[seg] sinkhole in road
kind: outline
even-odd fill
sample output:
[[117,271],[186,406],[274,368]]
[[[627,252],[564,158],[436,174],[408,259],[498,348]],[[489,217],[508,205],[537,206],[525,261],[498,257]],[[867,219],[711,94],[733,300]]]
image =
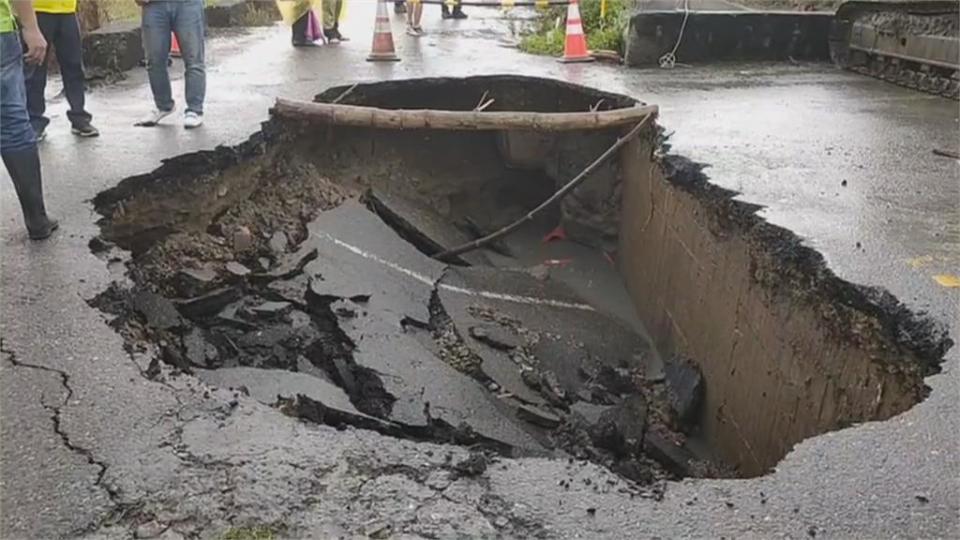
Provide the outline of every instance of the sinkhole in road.
[[[936,372],[951,341],[939,324],[906,308],[888,293],[844,282],[790,232],[764,223],[751,207],[709,183],[698,165],[671,154],[654,122],[557,207],[496,242],[443,263],[430,256],[496,230],[528,212],[602,153],[623,129],[532,130],[400,129],[321,122],[276,113],[244,144],[174,157],[153,172],[126,179],[94,198],[101,231],[90,247],[107,260],[124,261],[128,279],[114,284],[90,303],[106,312],[129,346],[154,354],[149,377],[188,373],[214,386],[233,388],[304,421],[374,430],[389,436],[465,445],[502,455],[585,459],[605,465],[655,496],[669,478],[755,476],[769,471],[796,443],[810,436],[903,412],[927,396],[923,378]],[[554,113],[619,110],[638,105],[632,98],[550,80],[515,76],[418,79],[332,88],[317,96],[316,102],[387,109]]]

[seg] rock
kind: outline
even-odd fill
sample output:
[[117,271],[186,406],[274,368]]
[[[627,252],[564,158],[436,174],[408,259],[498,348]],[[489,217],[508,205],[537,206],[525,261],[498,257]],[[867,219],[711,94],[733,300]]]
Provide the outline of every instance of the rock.
[[453,469],[457,472],[460,477],[475,477],[483,474],[486,470],[489,464],[489,460],[486,455],[481,452],[471,452],[468,457],[454,464]]
[[391,537],[392,526],[384,521],[379,520],[375,520],[364,525],[364,533],[368,538],[375,539],[383,539]]
[[544,371],[540,373],[540,385],[541,391],[550,402],[556,405],[564,406],[567,399],[567,392],[561,385],[555,373],[551,371]]
[[615,368],[605,365],[599,367],[596,373],[596,381],[602,386],[610,392],[616,394],[629,394],[636,393],[638,389],[632,373],[630,370],[623,368]]
[[148,326],[156,330],[170,330],[182,327],[185,322],[176,308],[173,302],[160,295],[144,289],[139,289],[132,294],[132,306],[134,310],[143,316]]
[[137,539],[151,539],[159,537],[162,534],[169,528],[169,524],[164,524],[154,520],[140,524],[136,529],[133,536]]
[[265,272],[269,270],[271,266],[271,260],[265,257],[261,257],[257,259],[259,267],[261,271]]
[[267,301],[257,305],[252,306],[246,311],[252,316],[258,318],[275,320],[278,319],[288,312],[292,311],[293,307],[292,303],[281,301]]
[[251,270],[245,266],[241,264],[234,261],[226,263],[226,271],[230,274],[236,277],[244,277],[250,274]]
[[251,280],[269,281],[285,279],[289,279],[301,274],[307,264],[318,258],[319,254],[318,250],[314,247],[308,247],[283,258],[279,263],[277,267],[265,273],[255,274],[251,276]]
[[190,318],[195,319],[209,317],[218,314],[228,305],[239,300],[242,296],[241,292],[238,288],[230,287],[224,287],[194,298],[179,301],[175,304],[180,313]]
[[680,357],[675,357],[664,364],[664,372],[668,389],[670,407],[680,426],[686,431],[692,430],[698,423],[705,395],[705,387],[703,377],[699,368],[693,361]]
[[212,363],[216,361],[218,354],[217,348],[207,342],[201,331],[197,329],[193,329],[183,337],[183,342],[186,360],[196,367],[210,367]]
[[217,315],[216,320],[217,323],[233,327],[245,331],[257,330],[256,326],[236,316],[240,306],[238,302],[227,306]]
[[83,37],[83,60],[87,79],[112,77],[136,67],[143,57],[143,48],[141,40],[141,30],[138,22],[123,21],[111,23],[91,32]]
[[561,423],[561,419],[557,415],[540,408],[523,404],[517,405],[517,416],[522,419],[531,423],[549,429],[557,428]]
[[311,324],[312,320],[308,314],[298,310],[293,310],[295,311],[291,311],[288,318],[292,327],[295,328],[299,328],[307,326]]
[[92,253],[97,254],[103,253],[108,251],[115,247],[113,243],[105,240],[98,236],[95,236],[89,241],[88,246]]
[[276,231],[270,238],[268,245],[270,250],[277,255],[281,255],[287,252],[289,245],[289,241],[285,233],[281,231]]
[[611,409],[611,406],[599,405],[582,401],[579,401],[570,406],[570,410],[581,417],[588,425],[596,425],[600,420],[604,413]]
[[523,369],[520,374],[522,381],[531,388],[535,390],[540,390],[541,384],[540,376],[535,370],[529,369]]
[[521,338],[513,332],[504,326],[491,324],[470,326],[469,332],[472,337],[487,345],[499,350],[510,351],[523,345]]
[[191,297],[200,295],[205,293],[215,286],[217,278],[215,270],[207,265],[205,265],[200,268],[193,268],[183,269],[177,272],[174,277],[173,284],[178,294],[182,297]]
[[608,450],[621,457],[637,455],[642,451],[647,421],[647,403],[643,396],[635,394],[630,396],[617,405],[602,414],[597,424],[590,429],[590,436],[595,446]]
[[243,226],[239,226],[232,232],[231,243],[232,247],[235,252],[240,253],[247,251],[253,247],[253,236],[249,228]]
[[425,482],[426,486],[438,491],[446,489],[451,483],[451,472],[444,470],[435,470],[430,473]]
[[677,476],[683,478],[697,475],[693,474],[691,468],[697,461],[696,457],[684,446],[675,444],[654,431],[649,431],[646,436],[643,447],[646,454],[664,466],[668,471]]

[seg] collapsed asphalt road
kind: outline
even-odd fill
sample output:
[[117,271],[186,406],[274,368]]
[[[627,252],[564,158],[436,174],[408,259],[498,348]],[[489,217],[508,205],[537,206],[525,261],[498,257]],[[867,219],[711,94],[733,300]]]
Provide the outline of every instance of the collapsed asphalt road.
[[[448,239],[463,233],[430,212],[398,197],[370,196],[367,206],[348,200],[304,223],[303,241],[293,245],[283,230],[261,231],[262,240],[253,239],[247,228],[214,222],[207,228],[221,234],[198,233],[228,251],[206,261],[169,247],[182,246],[191,239],[176,236],[137,246],[138,253],[129,264],[136,283],[129,291],[115,284],[92,303],[117,317],[113,323],[132,349],[158,348],[159,353],[145,375],[163,379],[185,371],[214,386],[246,394],[291,416],[341,429],[351,426],[401,438],[457,444],[491,456],[544,456],[588,460],[603,465],[632,483],[620,490],[660,498],[665,478],[720,474],[724,469],[689,451],[682,431],[693,432],[704,389],[698,368],[681,360],[669,363],[665,376],[644,374],[651,346],[621,324],[587,304],[543,270],[448,266],[431,259],[401,238],[379,215],[389,214],[405,236],[429,237],[409,223],[430,222],[429,233]],[[160,275],[154,268],[179,269],[157,283],[143,277]],[[95,249],[110,249],[106,242],[96,241]]]

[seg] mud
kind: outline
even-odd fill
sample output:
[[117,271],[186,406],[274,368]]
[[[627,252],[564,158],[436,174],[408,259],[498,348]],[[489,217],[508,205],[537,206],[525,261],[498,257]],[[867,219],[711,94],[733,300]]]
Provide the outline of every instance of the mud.
[[[765,224],[750,207],[708,183],[699,165],[665,153],[654,125],[560,212],[535,225],[540,236],[561,222],[577,242],[605,248],[618,239],[619,254],[592,250],[578,265],[616,263],[650,340],[585,296],[575,282],[552,278],[545,262],[534,267],[523,243],[504,243],[445,264],[429,258],[442,248],[493,230],[542,200],[568,172],[594,158],[588,151],[617,135],[593,133],[578,154],[560,136],[525,154],[506,150],[503,134],[323,128],[271,117],[262,130],[240,146],[176,157],[152,173],[130,178],[95,198],[102,235],[93,245],[103,258],[124,258],[133,287],[112,286],[93,304],[116,317],[113,322],[131,348],[158,351],[149,376],[162,376],[161,361],[215,385],[231,387],[305,421],[375,430],[390,436],[468,446],[492,455],[539,455],[592,460],[628,479],[636,495],[658,497],[667,478],[748,475],[768,470],[799,439],[863,420],[888,417],[924,398],[923,376],[936,372],[950,339],[928,319],[909,311],[888,294],[843,282],[827,269],[821,257],[788,232]],[[417,109],[435,97],[437,108],[472,109],[484,94],[500,98],[502,110],[577,110],[628,105],[632,100],[550,81],[516,77],[484,77],[461,80],[429,79],[330,89],[317,99]],[[650,184],[647,205],[664,205],[664,193],[685,195],[673,208],[674,228],[700,223],[707,234],[692,248],[713,254],[744,245],[751,257],[730,257],[722,273],[757,285],[733,299],[718,284],[716,310],[674,309],[674,303],[705,297],[674,253],[649,251],[675,247],[635,232],[668,230],[664,221],[648,229],[655,208],[637,207],[637,186]],[[830,384],[855,386],[834,409],[809,406],[818,418],[793,431],[769,429],[772,421],[811,416],[794,387],[829,396],[828,388],[807,371],[849,370]],[[790,367],[775,366],[779,357],[750,349],[735,351],[754,373],[732,374],[715,354],[725,348],[733,320],[757,343],[774,343],[781,333],[791,342],[777,344]],[[752,306],[772,305],[819,321],[801,332]],[[791,398],[760,409],[748,396],[767,391]],[[815,358],[817,341],[826,339],[844,353]],[[644,276],[658,277],[669,262],[667,283],[644,282]],[[857,373],[866,358],[872,372]],[[876,405],[875,383],[884,391]]]

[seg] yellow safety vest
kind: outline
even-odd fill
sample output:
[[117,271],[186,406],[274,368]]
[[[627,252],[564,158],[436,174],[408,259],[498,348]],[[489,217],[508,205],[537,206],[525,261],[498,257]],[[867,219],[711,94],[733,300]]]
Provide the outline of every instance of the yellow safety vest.
[[45,13],[64,14],[75,13],[77,9],[77,0],[34,0],[33,4],[35,12]]

